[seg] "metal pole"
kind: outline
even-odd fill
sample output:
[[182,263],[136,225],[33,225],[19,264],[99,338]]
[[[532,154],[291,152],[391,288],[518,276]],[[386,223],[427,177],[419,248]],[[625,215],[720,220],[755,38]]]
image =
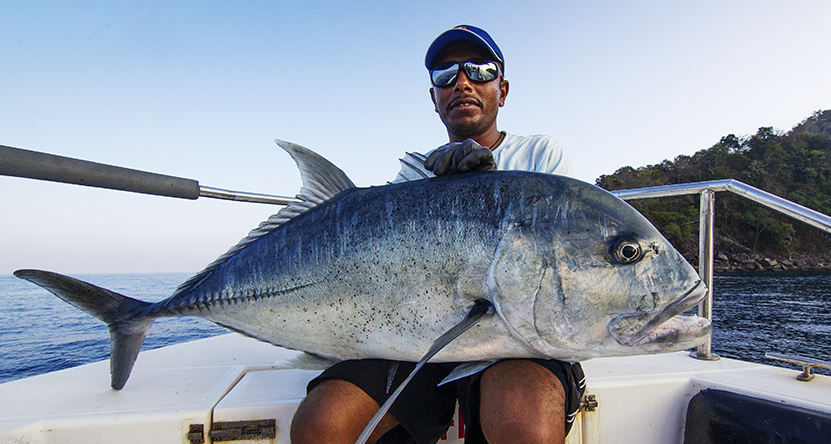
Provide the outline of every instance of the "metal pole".
[[264,194],[226,190],[222,189],[199,185],[200,197],[246,202],[271,204],[280,205],[287,205],[291,203],[298,203],[303,202],[299,199],[281,196],[268,195]]
[[[699,275],[707,287],[707,292],[703,301],[698,305],[698,315],[712,322],[713,277],[714,244],[713,240],[714,226],[715,194],[712,190],[706,189],[700,193],[700,222],[699,245]],[[719,360],[719,356],[711,353],[711,337],[708,337],[705,343],[699,346],[696,351],[691,353],[692,357],[703,360]]]

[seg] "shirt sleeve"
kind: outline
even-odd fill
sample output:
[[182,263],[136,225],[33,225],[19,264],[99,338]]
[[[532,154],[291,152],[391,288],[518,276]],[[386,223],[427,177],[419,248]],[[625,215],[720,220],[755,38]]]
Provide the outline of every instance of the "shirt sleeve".
[[493,152],[499,170],[519,170],[561,175],[573,177],[573,171],[567,155],[561,144],[555,139],[547,135],[519,136],[508,134],[502,144]]
[[547,136],[537,149],[539,156],[539,160],[534,171],[573,177],[574,175],[573,170],[569,159],[562,145],[557,140]]

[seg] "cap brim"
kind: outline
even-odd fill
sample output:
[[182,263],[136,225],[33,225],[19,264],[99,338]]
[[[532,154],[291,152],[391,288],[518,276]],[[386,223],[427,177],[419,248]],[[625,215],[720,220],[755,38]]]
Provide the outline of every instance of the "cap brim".
[[462,28],[453,28],[443,33],[435,39],[428,49],[425,59],[425,65],[427,69],[431,69],[434,65],[436,59],[442,50],[451,44],[461,42],[470,42],[478,45],[486,49],[494,58],[497,61],[504,65],[503,59],[492,46],[484,39],[472,31]]

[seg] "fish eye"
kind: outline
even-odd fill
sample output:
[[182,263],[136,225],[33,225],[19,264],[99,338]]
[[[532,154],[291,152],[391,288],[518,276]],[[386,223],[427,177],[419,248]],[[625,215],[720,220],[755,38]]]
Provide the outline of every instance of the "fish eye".
[[640,244],[630,238],[624,237],[617,240],[614,244],[611,253],[612,258],[617,262],[623,264],[630,264],[639,261],[642,256],[642,250]]

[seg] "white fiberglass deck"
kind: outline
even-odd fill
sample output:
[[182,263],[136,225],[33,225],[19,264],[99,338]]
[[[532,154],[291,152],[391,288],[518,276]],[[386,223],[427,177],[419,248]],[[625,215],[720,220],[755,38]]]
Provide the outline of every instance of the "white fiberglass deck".
[[[305,384],[319,371],[289,369],[286,362],[298,354],[234,334],[229,334],[141,353],[128,383],[121,392],[110,389],[109,362],[100,362],[0,385],[0,443],[188,443],[192,424],[204,424],[203,439],[210,444],[209,426],[214,423],[262,419],[275,419],[276,437],[232,443],[288,443],[288,431],[292,414],[305,393]],[[831,378],[819,375],[811,382],[799,382],[795,378],[799,371],[726,359],[713,362],[698,361],[681,352],[673,354],[591,360],[583,363],[588,382],[587,393],[596,396],[600,406],[593,412],[583,412],[568,439],[568,443],[682,443],[687,404],[693,395],[706,388],[717,388],[831,414]],[[460,426],[455,420],[445,442],[459,442]]]

